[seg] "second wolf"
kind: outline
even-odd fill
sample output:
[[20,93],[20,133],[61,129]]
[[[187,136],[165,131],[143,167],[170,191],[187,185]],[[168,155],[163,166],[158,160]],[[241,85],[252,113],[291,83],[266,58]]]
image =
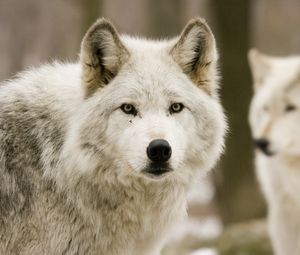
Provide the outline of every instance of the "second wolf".
[[300,56],[286,57],[281,58],[268,56],[253,49],[249,54],[249,58],[254,80],[254,87],[255,93],[251,104],[250,115],[250,122],[257,149],[256,154],[256,165],[258,178],[260,182],[268,204],[268,217],[269,231],[274,249],[277,255],[300,255]]

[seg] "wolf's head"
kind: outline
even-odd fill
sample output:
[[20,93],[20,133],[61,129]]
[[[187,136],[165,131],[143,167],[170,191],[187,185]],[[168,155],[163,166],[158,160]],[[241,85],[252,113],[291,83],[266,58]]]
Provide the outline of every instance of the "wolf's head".
[[114,171],[113,176],[137,176],[151,180],[155,179],[176,178],[187,181],[191,177],[195,170],[205,171],[212,167],[222,151],[225,126],[224,116],[217,95],[217,78],[216,67],[217,55],[214,37],[206,23],[201,19],[195,19],[189,22],[179,37],[171,40],[159,41],[153,41],[125,36],[119,36],[115,28],[106,20],[100,18],[89,30],[83,39],[81,51],[81,62],[83,70],[82,80],[85,91],[85,99],[72,127],[65,147],[73,156],[76,167],[82,171],[98,171],[107,172]]
[[249,118],[256,147],[260,149],[264,154],[269,156],[286,154],[291,155],[300,155],[300,131],[299,127],[300,123],[300,57],[292,57],[278,58],[265,55],[253,49],[249,53],[249,60],[253,76],[254,84],[254,96],[251,105],[250,114]]

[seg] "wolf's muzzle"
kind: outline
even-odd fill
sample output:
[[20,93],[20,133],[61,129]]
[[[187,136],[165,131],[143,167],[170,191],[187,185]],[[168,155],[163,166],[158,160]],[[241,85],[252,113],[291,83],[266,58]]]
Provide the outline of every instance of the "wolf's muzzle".
[[264,154],[268,156],[272,156],[274,153],[270,151],[269,146],[270,142],[266,139],[264,138],[260,138],[262,139],[258,139],[254,140],[254,143],[257,148],[261,150]]

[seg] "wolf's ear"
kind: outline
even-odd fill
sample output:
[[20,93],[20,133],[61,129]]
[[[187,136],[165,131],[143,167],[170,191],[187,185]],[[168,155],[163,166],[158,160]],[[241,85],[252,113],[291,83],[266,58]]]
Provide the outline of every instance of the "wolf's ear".
[[185,74],[197,85],[205,90],[210,94],[213,94],[215,90],[216,82],[217,75],[216,64],[218,58],[216,49],[215,40],[210,28],[204,20],[200,18],[197,18],[190,21],[186,26],[180,36],[175,43],[171,49],[170,53],[173,58],[179,65]]
[[125,63],[129,56],[128,51],[122,43],[116,30],[110,22],[104,19],[98,19],[87,32],[82,41],[81,47],[80,58],[83,68],[83,84],[84,82],[86,96],[91,95],[95,90],[108,84],[117,74],[122,65]]
[[253,79],[254,87],[255,90],[259,89],[263,84],[266,77],[269,73],[271,71],[272,65],[272,61],[271,57],[261,53],[256,49],[250,49],[248,53],[248,60],[252,74]]

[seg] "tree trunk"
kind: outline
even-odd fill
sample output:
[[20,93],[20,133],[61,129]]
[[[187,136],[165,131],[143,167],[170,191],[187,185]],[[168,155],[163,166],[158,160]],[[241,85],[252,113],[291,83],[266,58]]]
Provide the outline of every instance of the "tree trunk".
[[215,15],[215,19],[218,33],[217,36],[217,42],[219,46],[220,52],[222,83],[222,96],[227,115],[229,119],[230,131],[227,140],[226,152],[223,158],[222,164],[222,171],[218,172],[223,176],[218,180],[217,189],[217,198],[220,205],[220,212],[225,224],[239,221],[263,215],[264,211],[264,207],[259,190],[254,177],[254,168],[252,152],[252,141],[249,129],[247,116],[252,92],[252,85],[247,60],[247,56],[249,37],[250,5],[251,1],[243,0],[233,0],[223,1],[213,0],[212,5]]
[[175,36],[180,32],[181,28],[180,19],[181,10],[180,0],[166,0],[162,1],[158,0],[148,0],[148,15],[149,15],[147,27],[148,27],[148,36],[156,38],[164,37],[169,36]]
[[102,6],[102,0],[91,0],[87,1],[83,0],[79,0],[80,3],[83,16],[82,29],[84,34],[88,28],[99,18],[103,15]]

